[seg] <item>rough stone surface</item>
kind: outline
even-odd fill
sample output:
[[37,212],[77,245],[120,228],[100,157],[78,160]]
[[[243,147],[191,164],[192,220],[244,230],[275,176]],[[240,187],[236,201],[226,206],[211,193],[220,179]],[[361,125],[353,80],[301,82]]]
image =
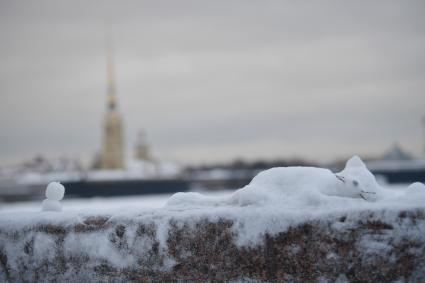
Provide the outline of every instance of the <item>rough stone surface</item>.
[[[117,221],[105,216],[92,216],[77,224],[51,225],[41,224],[18,229],[0,227],[0,282],[143,282],[227,282],[231,281],[254,282],[329,282],[344,278],[352,282],[425,282],[425,231],[419,231],[422,236],[418,237],[415,230],[424,229],[425,215],[423,210],[400,211],[391,221],[381,221],[377,213],[369,212],[359,219],[348,224],[347,215],[339,215],[332,219],[306,221],[274,235],[265,234],[261,244],[249,246],[237,246],[235,239],[234,221],[223,218],[212,222],[206,218],[193,223],[170,219],[168,234],[163,245],[158,237],[158,223],[139,220]],[[78,250],[87,241],[92,241],[98,235],[107,237],[108,246],[118,259],[131,259],[128,264],[121,265],[98,252]],[[69,244],[72,238],[78,239],[73,244]],[[410,228],[404,229],[406,222]]]

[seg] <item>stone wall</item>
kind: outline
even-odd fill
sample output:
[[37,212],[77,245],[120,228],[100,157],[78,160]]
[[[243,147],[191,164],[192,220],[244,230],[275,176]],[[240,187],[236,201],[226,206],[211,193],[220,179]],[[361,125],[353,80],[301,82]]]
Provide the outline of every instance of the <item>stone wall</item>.
[[[222,218],[213,221],[201,218],[194,222],[182,218],[170,219],[163,223],[146,218],[116,220],[107,216],[92,216],[73,223],[54,224],[42,223],[18,227],[0,227],[0,282],[167,282],[171,281],[188,282],[227,282],[231,281],[264,282],[333,282],[337,280],[355,282],[393,282],[397,280],[412,282],[425,282],[425,214],[423,210],[413,209],[396,212],[393,217],[382,220],[379,212],[365,212],[354,218],[342,214],[329,218],[310,220],[291,226],[283,232],[271,234],[265,233],[260,243],[242,246],[236,243],[235,220]],[[167,228],[166,237],[159,235],[165,224]]]

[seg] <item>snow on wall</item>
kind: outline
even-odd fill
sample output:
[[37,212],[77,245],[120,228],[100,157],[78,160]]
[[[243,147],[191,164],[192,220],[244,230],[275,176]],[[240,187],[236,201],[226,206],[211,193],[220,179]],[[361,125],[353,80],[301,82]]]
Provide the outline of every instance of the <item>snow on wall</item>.
[[247,186],[237,191],[229,197],[208,197],[195,193],[180,193],[173,196],[162,209],[123,210],[109,215],[71,211],[22,213],[5,213],[0,216],[0,281],[22,282],[65,281],[164,281],[177,279],[203,281],[238,280],[323,282],[347,279],[351,281],[386,282],[401,280],[425,282],[425,188],[424,184],[416,183],[403,190],[392,190],[381,188],[359,158],[354,157],[340,173],[334,174],[323,168],[274,168],[261,173]]
[[[177,279],[202,282],[209,281],[254,280],[267,282],[274,281],[333,282],[339,277],[347,277],[349,281],[376,282],[392,282],[398,280],[410,282],[425,282],[425,213],[423,209],[398,210],[361,211],[354,213],[343,213],[324,218],[309,219],[287,227],[284,231],[272,234],[265,233],[256,244],[238,245],[236,240],[244,230],[244,223],[235,219],[200,217],[196,219],[183,217],[178,211],[174,217],[161,217],[154,213],[122,218],[100,216],[82,217],[80,221],[51,224],[40,222],[33,225],[2,228],[0,232],[0,282],[46,282],[55,281],[78,282],[135,282],[146,281],[163,282]],[[278,216],[271,216],[270,223],[279,222]]]

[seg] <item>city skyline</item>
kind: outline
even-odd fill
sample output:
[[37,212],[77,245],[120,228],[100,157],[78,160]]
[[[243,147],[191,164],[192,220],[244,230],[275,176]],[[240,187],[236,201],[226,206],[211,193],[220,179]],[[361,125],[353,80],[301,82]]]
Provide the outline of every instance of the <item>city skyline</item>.
[[127,155],[134,147],[138,131],[143,129],[156,157],[189,164],[228,161],[238,158],[253,159],[273,159],[299,157],[320,161],[328,161],[353,154],[378,156],[396,142],[415,156],[422,154],[424,134],[421,125],[425,102],[425,21],[421,14],[424,4],[420,2],[389,1],[384,6],[377,1],[358,3],[332,1],[299,3],[271,1],[266,5],[252,1],[208,2],[184,1],[177,3],[166,1],[159,3],[127,1],[116,3],[112,1],[93,2],[77,1],[0,1],[0,33],[3,43],[0,52],[1,133],[0,164],[13,163],[39,154],[47,156],[75,156],[89,161],[101,150],[102,124],[106,101],[105,35],[109,30],[114,42],[118,107],[123,119]]

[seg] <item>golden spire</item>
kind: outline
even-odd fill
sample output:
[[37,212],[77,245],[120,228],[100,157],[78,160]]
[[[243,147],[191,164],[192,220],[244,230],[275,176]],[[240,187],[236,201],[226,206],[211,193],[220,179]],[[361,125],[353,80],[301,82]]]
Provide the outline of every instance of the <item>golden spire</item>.
[[107,90],[107,111],[105,115],[104,126],[104,131],[102,151],[100,159],[100,168],[107,169],[124,169],[124,150],[123,131],[121,118],[119,114],[116,110],[117,104],[114,79],[114,73],[113,56],[111,41],[106,38],[106,52]]
[[106,54],[107,68],[107,101],[108,109],[111,110],[115,110],[117,105],[116,93],[114,79],[114,66],[113,61],[112,46],[111,42],[107,38],[107,50]]

